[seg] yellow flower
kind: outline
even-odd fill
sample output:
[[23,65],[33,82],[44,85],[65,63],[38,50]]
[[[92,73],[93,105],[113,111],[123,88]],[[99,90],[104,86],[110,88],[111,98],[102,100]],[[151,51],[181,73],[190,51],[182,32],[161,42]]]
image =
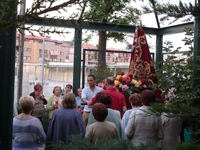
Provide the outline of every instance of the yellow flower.
[[138,81],[136,85],[135,83],[135,87],[139,87],[140,86]]
[[138,83],[137,80],[133,79],[132,79],[131,83],[135,85],[136,84]]
[[[141,81],[135,81],[137,80],[133,81],[135,83],[132,83],[136,86],[134,87],[138,87],[143,84],[142,83]],[[133,80],[134,80],[134,79],[133,78]]]
[[122,78],[125,79],[126,75],[123,75]]
[[119,80],[122,76],[121,75],[117,75],[116,79]]
[[139,86],[142,85],[142,82],[140,81],[138,82]]
[[121,83],[117,80],[115,80],[114,83],[115,86],[117,86]]
[[120,89],[122,86],[121,82],[119,85]]

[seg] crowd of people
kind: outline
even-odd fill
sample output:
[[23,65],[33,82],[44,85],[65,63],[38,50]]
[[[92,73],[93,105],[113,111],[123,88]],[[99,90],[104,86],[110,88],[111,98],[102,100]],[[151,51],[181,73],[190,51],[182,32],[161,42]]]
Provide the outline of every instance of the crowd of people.
[[[61,142],[67,145],[70,143],[70,136],[78,134],[83,138],[86,138],[89,143],[94,144],[103,139],[119,139],[130,140],[134,146],[150,143],[155,145],[155,148],[160,149],[181,143],[180,138],[181,122],[178,117],[168,117],[164,112],[161,116],[151,113],[150,109],[152,103],[156,102],[156,94],[151,90],[145,90],[140,93],[135,93],[130,95],[129,99],[132,109],[127,110],[126,103],[124,95],[117,91],[114,85],[114,78],[110,77],[106,78],[103,88],[96,85],[96,80],[94,75],[88,75],[87,79],[88,85],[87,87],[77,89],[77,97],[72,92],[72,85],[67,84],[63,95],[61,87],[55,86],[53,90],[53,94],[47,101],[42,93],[43,88],[42,85],[38,84],[34,86],[34,92],[20,98],[19,103],[22,111],[19,115],[15,115],[13,119],[13,150],[26,149],[38,150],[40,146],[45,145],[46,149],[51,149],[53,143],[57,143]],[[44,116],[45,104],[49,117],[49,122],[48,131],[45,133],[42,125]]]

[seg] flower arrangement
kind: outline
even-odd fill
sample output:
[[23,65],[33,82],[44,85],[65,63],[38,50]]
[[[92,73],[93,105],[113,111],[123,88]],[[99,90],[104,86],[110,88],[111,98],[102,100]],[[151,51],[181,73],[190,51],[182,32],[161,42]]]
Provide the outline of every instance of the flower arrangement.
[[129,95],[136,92],[139,93],[140,93],[145,89],[152,89],[152,85],[150,81],[148,80],[150,79],[144,78],[138,79],[134,79],[132,74],[125,75],[124,71],[123,73],[122,71],[120,74],[115,77],[114,83],[115,87],[119,90],[118,91],[126,95]]

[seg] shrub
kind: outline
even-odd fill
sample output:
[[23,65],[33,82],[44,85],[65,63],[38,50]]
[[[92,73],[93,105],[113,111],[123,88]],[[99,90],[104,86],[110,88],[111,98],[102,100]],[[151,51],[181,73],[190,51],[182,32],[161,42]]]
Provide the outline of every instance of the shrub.
[[[60,142],[56,144],[54,143],[52,146],[52,150],[156,150],[155,145],[149,144],[141,144],[140,146],[136,146],[138,147],[132,145],[131,141],[127,140],[118,139],[110,140],[103,140],[99,141],[96,145],[93,145],[88,142],[87,143],[87,139],[83,139],[79,136],[81,135],[73,135],[71,138],[71,143],[68,145],[66,145],[62,142]],[[173,147],[169,147],[162,150],[200,150],[200,146],[199,144],[195,144],[183,143]]]
[[55,150],[151,150],[155,149],[155,145],[150,144],[142,145],[137,147],[133,147],[131,141],[119,139],[107,140],[108,139],[101,140],[95,145],[93,145],[86,140],[88,139],[83,139],[79,136],[81,135],[72,135],[71,138],[71,143],[68,145],[66,145],[62,142],[56,143],[58,144],[52,144],[52,149]]

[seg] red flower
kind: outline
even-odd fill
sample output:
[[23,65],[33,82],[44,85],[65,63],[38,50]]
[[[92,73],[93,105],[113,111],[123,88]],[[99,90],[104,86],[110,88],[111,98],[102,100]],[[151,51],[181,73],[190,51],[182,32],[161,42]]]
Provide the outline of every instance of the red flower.
[[122,77],[117,80],[121,82],[122,82]]
[[131,81],[131,78],[128,76],[125,77],[125,82],[128,83]]
[[145,79],[143,78],[139,80],[143,83],[145,82]]
[[55,102],[58,106],[58,100],[57,100]]
[[128,75],[131,79],[133,76],[132,74],[128,74]]
[[119,74],[123,76],[123,75],[126,73],[122,72]]

